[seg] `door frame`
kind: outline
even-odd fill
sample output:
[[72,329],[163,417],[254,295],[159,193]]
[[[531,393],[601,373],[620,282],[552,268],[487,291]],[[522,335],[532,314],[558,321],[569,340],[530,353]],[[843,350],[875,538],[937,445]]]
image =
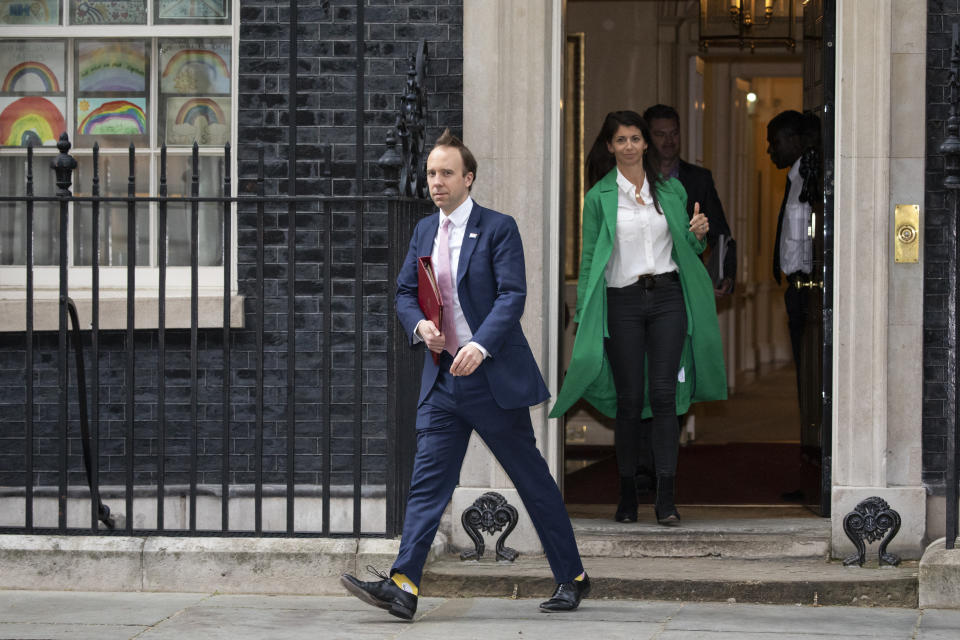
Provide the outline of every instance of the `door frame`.
[[823,218],[821,231],[823,240],[822,309],[822,373],[821,386],[823,402],[821,409],[821,483],[819,516],[830,517],[832,492],[833,354],[834,230],[834,213],[835,111],[836,55],[836,0],[823,0],[824,10],[822,38],[825,46],[822,51],[824,105],[822,121],[823,169]]
[[[825,109],[823,118],[824,202],[822,229],[824,234],[823,301],[822,385],[821,472],[820,476],[821,488],[819,505],[811,505],[820,516],[829,517],[831,512],[833,420],[833,318],[834,262],[833,258],[834,216],[834,192],[833,188],[835,139],[836,26],[836,0],[822,0],[824,8],[823,39],[825,43],[822,59]],[[563,333],[560,323],[564,321],[563,290],[565,285],[562,247],[564,247],[563,196],[553,204],[554,215],[549,215],[545,221],[545,231],[555,249],[549,270],[548,289],[545,293],[548,324],[546,351],[553,366],[545,368],[552,388],[559,388],[563,366]],[[552,149],[562,148],[564,138],[562,109],[567,108],[560,97],[564,92],[562,79],[563,55],[558,50],[566,40],[566,1],[554,0],[553,6],[560,14],[551,25],[555,49],[554,74],[558,80],[551,103],[558,106],[558,124],[551,131]],[[565,424],[563,418],[548,420],[550,434],[547,459],[562,490],[564,476]],[[550,167],[556,184],[563,185],[562,163],[555,163]]]

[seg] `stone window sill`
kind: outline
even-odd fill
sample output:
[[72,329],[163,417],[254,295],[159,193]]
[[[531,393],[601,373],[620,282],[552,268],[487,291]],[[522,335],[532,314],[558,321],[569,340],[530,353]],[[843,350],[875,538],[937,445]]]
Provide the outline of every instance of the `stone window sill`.
[[[126,330],[127,297],[100,297],[100,330]],[[0,332],[24,332],[26,328],[26,299],[0,299]],[[200,295],[198,299],[198,329],[223,328],[223,295]],[[34,299],[34,331],[57,331],[59,320],[58,300],[53,296]],[[159,325],[158,318],[159,299],[155,293],[136,296],[134,318],[135,329],[157,329]],[[166,329],[190,329],[190,297],[168,297],[166,298],[165,319]],[[92,300],[88,294],[85,298],[81,294],[74,298],[82,330],[91,330],[91,318]],[[232,328],[244,328],[243,295],[232,295],[230,301],[230,324]]]

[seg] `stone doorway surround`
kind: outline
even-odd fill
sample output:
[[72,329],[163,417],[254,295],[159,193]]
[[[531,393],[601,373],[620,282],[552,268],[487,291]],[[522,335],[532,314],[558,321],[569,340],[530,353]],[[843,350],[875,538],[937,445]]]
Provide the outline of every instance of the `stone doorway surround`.
[[863,498],[879,495],[901,514],[903,525],[890,550],[907,558],[920,558],[926,539],[927,496],[921,480],[922,359],[915,356],[922,341],[923,263],[913,264],[893,263],[893,212],[896,204],[924,204],[925,141],[914,133],[924,120],[925,88],[926,4],[909,0],[849,0],[837,3],[836,110],[834,249],[832,543],[833,557],[841,557],[851,546],[843,531],[842,520]]
[[[477,178],[472,193],[476,201],[513,216],[519,225],[524,247],[528,291],[522,326],[549,387],[554,394],[558,387],[556,366],[559,325],[560,265],[559,235],[561,138],[560,123],[561,78],[564,36],[562,26],[563,0],[465,0],[464,5],[464,139],[478,160]],[[460,549],[472,546],[460,523],[460,514],[485,491],[498,491],[520,511],[520,523],[510,537],[510,546],[522,552],[541,552],[539,540],[508,477],[479,438],[473,435],[452,501],[452,544]],[[530,410],[538,444],[555,477],[562,477],[562,435],[559,421],[547,419],[549,401]]]

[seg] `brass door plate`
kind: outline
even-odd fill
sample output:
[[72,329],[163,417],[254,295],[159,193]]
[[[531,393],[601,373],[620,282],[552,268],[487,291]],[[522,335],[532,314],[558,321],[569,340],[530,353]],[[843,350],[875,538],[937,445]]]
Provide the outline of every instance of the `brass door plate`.
[[919,259],[919,248],[920,244],[919,229],[919,220],[920,210],[919,205],[898,204],[895,208],[895,226],[894,233],[895,263],[917,263]]

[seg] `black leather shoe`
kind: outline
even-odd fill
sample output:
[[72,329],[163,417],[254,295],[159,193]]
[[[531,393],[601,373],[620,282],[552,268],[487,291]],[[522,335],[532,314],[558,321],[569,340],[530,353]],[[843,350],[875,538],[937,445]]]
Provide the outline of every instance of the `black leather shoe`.
[[572,581],[558,584],[554,593],[550,599],[540,604],[540,610],[546,612],[571,611],[577,609],[582,599],[588,596],[591,588],[589,577],[585,575],[582,581]]
[[367,566],[367,571],[382,579],[375,581],[367,582],[361,581],[349,574],[341,574],[340,582],[346,590],[361,600],[376,607],[387,610],[394,616],[407,620],[411,620],[416,612],[418,597],[401,589],[389,576],[378,571],[371,566]]

